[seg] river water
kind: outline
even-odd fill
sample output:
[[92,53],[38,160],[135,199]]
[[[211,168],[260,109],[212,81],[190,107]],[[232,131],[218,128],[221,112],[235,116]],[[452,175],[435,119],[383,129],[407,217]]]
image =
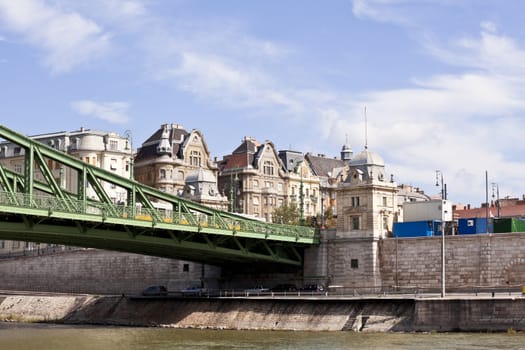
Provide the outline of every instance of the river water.
[[211,350],[239,350],[280,349],[293,350],[386,349],[390,350],[405,349],[423,350],[436,349],[480,350],[485,349],[525,349],[525,333],[363,333],[341,332],[295,332],[273,331],[234,331],[149,328],[106,327],[0,323],[0,350],[82,350],[86,349],[107,350]]

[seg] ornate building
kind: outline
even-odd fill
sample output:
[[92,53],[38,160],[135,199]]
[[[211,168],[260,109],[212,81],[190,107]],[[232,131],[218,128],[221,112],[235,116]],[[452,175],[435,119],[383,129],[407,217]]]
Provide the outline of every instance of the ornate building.
[[134,166],[135,179],[140,182],[159,189],[168,193],[184,196],[214,208],[223,209],[227,208],[227,199],[218,192],[217,185],[218,166],[212,159],[202,133],[197,128],[188,133],[180,124],[163,124],[154,134],[147,139],[137,151]]
[[245,137],[240,145],[231,154],[224,157],[220,165],[221,171],[219,179],[219,188],[230,200],[230,211],[260,218],[272,222],[272,215],[275,208],[283,205],[287,197],[286,180],[286,171],[272,142],[268,141],[262,144],[249,137]]
[[[347,176],[349,168],[349,162],[351,158],[351,150],[350,154],[342,152],[342,159],[333,158],[329,158],[323,155],[314,155],[308,152],[304,157],[312,170],[313,174],[319,178],[319,188],[321,224],[327,227],[335,227],[337,216],[337,190],[340,184],[344,182]],[[349,146],[343,146],[343,150],[349,150]]]
[[[279,152],[279,156],[285,166],[286,172],[285,178],[286,182],[287,196],[288,203],[295,203],[299,209],[300,216],[303,221],[316,217],[321,213],[321,200],[319,182],[319,177],[314,174],[309,162],[307,162],[303,154],[299,152],[286,150]],[[311,222],[305,222],[308,226]]]
[[354,157],[349,163],[349,173],[346,180],[339,189],[338,196],[338,221],[337,228],[338,234],[350,237],[368,237],[376,239],[384,238],[391,231],[397,210],[397,186],[393,180],[393,176],[386,176],[385,171],[385,165],[383,159],[376,153],[372,152],[366,149]]

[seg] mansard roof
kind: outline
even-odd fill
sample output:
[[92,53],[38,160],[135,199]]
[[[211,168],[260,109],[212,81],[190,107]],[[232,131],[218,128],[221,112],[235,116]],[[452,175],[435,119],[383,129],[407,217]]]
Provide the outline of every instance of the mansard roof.
[[168,127],[169,133],[169,137],[168,137],[172,150],[171,155],[181,159],[182,154],[181,153],[182,145],[184,141],[189,133],[181,126],[177,124],[164,124],[151,135],[142,145],[137,151],[135,161],[140,161],[158,157],[157,147],[161,141],[164,129]]
[[334,169],[339,169],[345,167],[346,163],[345,161],[335,158],[328,158],[324,156],[319,155],[319,156],[312,155],[311,153],[307,153],[305,157],[306,161],[309,163],[312,170],[316,176],[327,176],[325,177],[335,176]]

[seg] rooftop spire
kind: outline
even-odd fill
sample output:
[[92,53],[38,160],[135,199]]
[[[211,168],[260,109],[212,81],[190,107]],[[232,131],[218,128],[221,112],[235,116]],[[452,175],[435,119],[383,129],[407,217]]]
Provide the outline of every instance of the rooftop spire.
[[366,104],[364,108],[365,125],[365,149],[368,149],[367,131],[367,119],[366,108]]

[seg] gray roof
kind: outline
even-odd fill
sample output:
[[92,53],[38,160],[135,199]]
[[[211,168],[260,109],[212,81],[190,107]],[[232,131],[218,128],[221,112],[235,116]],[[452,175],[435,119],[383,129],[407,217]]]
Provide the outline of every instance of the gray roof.
[[329,173],[334,177],[334,169],[339,168],[343,168],[346,164],[344,161],[336,158],[328,158],[324,156],[315,156],[308,152],[305,157],[306,161],[310,164],[311,169],[316,176],[324,176],[329,177]]
[[351,160],[350,161],[350,166],[354,167],[357,166],[365,166],[370,165],[382,166],[386,165],[382,157],[378,154],[374,152],[369,151],[366,147],[362,152],[358,154]]

